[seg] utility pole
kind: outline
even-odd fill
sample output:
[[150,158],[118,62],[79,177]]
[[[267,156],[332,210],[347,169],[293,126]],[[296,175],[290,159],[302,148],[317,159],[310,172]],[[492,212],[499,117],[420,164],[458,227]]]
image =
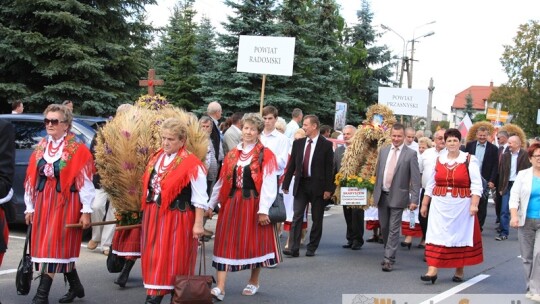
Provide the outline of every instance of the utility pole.
[[430,78],[429,86],[428,89],[429,93],[427,111],[427,119],[426,128],[430,131],[431,131],[432,111],[432,102],[433,92],[435,88],[433,84],[433,78]]

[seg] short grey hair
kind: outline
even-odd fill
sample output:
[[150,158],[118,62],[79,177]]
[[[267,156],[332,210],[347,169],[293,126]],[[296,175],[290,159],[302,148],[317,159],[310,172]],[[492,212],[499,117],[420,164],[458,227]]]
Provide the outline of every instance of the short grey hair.
[[207,107],[207,114],[211,115],[215,113],[223,111],[221,106],[217,101],[213,101],[212,103],[211,101]]

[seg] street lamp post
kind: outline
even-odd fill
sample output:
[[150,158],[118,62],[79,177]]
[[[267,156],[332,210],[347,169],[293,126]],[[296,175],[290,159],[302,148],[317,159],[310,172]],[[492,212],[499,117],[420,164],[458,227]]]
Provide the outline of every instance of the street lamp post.
[[400,89],[402,87],[403,79],[403,71],[405,67],[406,59],[407,61],[406,52],[406,40],[398,33],[391,28],[383,24],[381,24],[381,27],[385,30],[390,31],[397,35],[403,42],[402,55],[400,60],[401,62],[401,66],[399,78],[399,85]]
[[[398,33],[391,28],[383,24],[380,26],[385,30],[390,31],[397,35],[403,42],[403,48],[401,60],[401,68],[399,86],[401,89],[403,82],[403,76],[404,72],[407,72],[407,84],[408,88],[412,88],[412,78],[414,55],[415,50],[414,45],[417,40],[422,38],[431,36],[435,34],[433,31],[423,35],[419,37],[416,37],[415,32],[418,28],[435,23],[437,21],[432,21],[421,25],[414,28],[413,33],[413,37],[411,41],[407,41]],[[408,49],[408,43],[411,42],[411,57],[409,58],[407,57]]]

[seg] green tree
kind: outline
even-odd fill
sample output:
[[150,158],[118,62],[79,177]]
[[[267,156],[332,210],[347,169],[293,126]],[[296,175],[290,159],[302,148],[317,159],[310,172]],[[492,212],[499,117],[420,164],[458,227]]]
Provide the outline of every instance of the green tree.
[[[233,9],[233,14],[228,17],[227,21],[223,23],[226,33],[218,35],[218,43],[223,51],[220,55],[220,59],[214,70],[201,75],[201,88],[195,91],[203,96],[206,103],[217,99],[221,104],[226,115],[235,112],[258,112],[262,79],[262,75],[236,72],[239,39],[239,35],[268,36],[276,36],[279,32],[279,27],[276,23],[278,12],[275,0],[247,0],[239,1],[225,0],[225,4]],[[279,103],[281,92],[274,87],[274,78],[281,76],[268,76],[266,84],[266,104],[275,104]],[[205,107],[200,107],[199,112],[205,111]]]
[[500,61],[508,77],[508,82],[500,87],[491,94],[490,99],[499,101],[508,109],[510,114],[514,117],[512,122],[522,127],[528,136],[535,136],[540,132],[540,128],[536,124],[537,110],[540,106],[540,24],[536,21],[530,21],[519,26],[517,33],[513,40],[513,45],[504,45],[504,51]]
[[195,60],[197,68],[198,73],[201,74],[206,72],[213,71],[218,60],[221,54],[217,51],[216,34],[215,29],[212,25],[209,19],[205,16],[203,16],[199,25],[197,28],[196,36],[195,53]]
[[29,111],[41,112],[47,104],[60,102],[65,99],[74,100],[76,112],[102,115],[112,112],[117,104],[132,101],[138,91],[137,78],[145,74],[146,66],[145,61],[150,54],[146,47],[151,39],[152,28],[144,23],[144,4],[155,4],[154,0],[109,1],[101,0],[95,1],[13,0],[3,0],[0,9],[0,93],[6,99],[24,98]]
[[196,59],[196,50],[197,38],[196,40],[197,27],[194,19],[196,12],[193,7],[194,0],[183,0],[175,6],[160,47],[161,57],[165,83],[162,90],[164,94],[171,103],[186,110],[190,110],[196,107],[196,105],[202,105],[203,101],[195,91],[200,87]]
[[361,122],[362,118],[365,114],[367,107],[378,102],[378,87],[383,86],[390,86],[392,83],[391,79],[392,74],[391,69],[393,67],[391,54],[386,46],[376,46],[376,39],[382,35],[376,32],[372,25],[373,19],[373,15],[368,1],[363,0],[361,10],[357,11],[358,23],[350,29],[348,29],[347,40],[346,66],[348,79],[347,80],[347,98],[350,103],[350,109],[349,121],[357,123]]
[[472,119],[474,115],[473,102],[473,98],[470,92],[466,95],[465,100],[466,101],[465,106],[464,113],[470,115],[468,116]]

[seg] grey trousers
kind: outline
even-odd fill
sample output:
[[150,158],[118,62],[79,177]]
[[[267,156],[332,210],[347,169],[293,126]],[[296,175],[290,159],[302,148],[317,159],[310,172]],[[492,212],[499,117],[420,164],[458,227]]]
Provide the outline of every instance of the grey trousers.
[[395,255],[397,251],[399,243],[403,208],[394,208],[388,207],[388,203],[387,201],[388,195],[383,192],[378,203],[378,212],[382,235],[385,248],[384,261],[389,262],[393,264],[395,261]]
[[524,226],[518,228],[518,237],[523,264],[525,272],[525,278],[530,292],[534,294],[540,294],[540,219],[533,219],[527,218],[525,222]]

